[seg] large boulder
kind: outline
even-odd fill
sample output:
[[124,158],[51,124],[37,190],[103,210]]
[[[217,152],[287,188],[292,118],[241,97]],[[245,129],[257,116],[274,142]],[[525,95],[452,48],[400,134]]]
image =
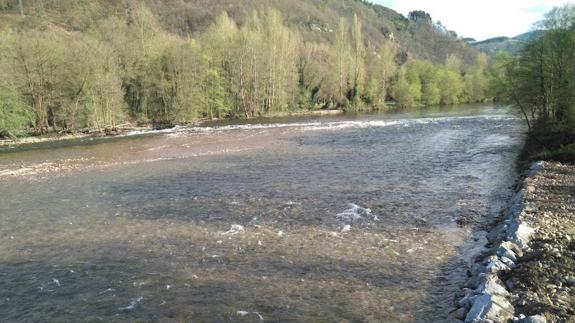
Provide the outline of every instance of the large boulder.
[[487,294],[483,294],[476,299],[472,307],[465,318],[465,322],[474,323],[501,322],[505,322],[513,318],[514,311],[513,307],[505,297]]

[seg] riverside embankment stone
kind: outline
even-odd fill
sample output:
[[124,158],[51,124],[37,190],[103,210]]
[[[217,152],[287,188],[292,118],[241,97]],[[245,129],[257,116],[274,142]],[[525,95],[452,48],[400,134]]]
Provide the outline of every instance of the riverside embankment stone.
[[500,224],[487,234],[490,252],[479,257],[469,270],[470,277],[463,291],[465,296],[458,301],[459,308],[450,315],[455,321],[476,322],[575,322],[575,167],[555,163],[541,162],[534,165],[527,171]]

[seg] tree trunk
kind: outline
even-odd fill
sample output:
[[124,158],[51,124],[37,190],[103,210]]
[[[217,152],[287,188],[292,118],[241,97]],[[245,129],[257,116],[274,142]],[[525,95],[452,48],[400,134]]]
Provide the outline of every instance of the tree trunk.
[[19,7],[20,13],[23,18],[25,17],[24,11],[23,0],[18,0]]

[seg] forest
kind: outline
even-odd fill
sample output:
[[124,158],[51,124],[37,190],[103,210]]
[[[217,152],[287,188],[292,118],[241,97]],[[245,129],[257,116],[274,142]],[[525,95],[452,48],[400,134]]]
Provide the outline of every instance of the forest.
[[552,160],[575,163],[575,5],[570,4],[551,10],[537,27],[542,30],[541,36],[528,42],[518,55],[513,56],[504,52],[499,53],[493,61],[495,73],[491,79],[492,92],[498,100],[511,103],[519,109],[530,131],[524,154],[525,160]]
[[[415,106],[447,105],[488,100],[490,79],[496,75],[487,56],[476,52],[464,56],[455,50],[435,60],[415,57],[391,34],[377,45],[365,36],[366,29],[360,16],[339,17],[337,24],[326,33],[327,41],[310,39],[288,23],[279,11],[271,7],[254,10],[239,24],[224,11],[198,33],[185,35],[166,30],[157,17],[143,2],[132,2],[122,14],[110,14],[84,21],[80,29],[57,23],[32,24],[3,29],[0,34],[0,136],[15,138],[23,135],[111,129],[126,123],[160,126],[183,124],[205,119],[246,118],[297,111],[340,109],[347,111],[364,111],[407,108]],[[457,38],[423,12],[413,12],[409,17],[409,24],[450,39],[457,45]],[[0,0],[0,9],[15,9],[16,1]],[[21,20],[31,19],[21,6]]]

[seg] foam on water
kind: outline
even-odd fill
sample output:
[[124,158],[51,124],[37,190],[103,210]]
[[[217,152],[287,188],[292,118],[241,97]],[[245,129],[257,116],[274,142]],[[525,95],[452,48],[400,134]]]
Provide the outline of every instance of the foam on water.
[[470,116],[448,117],[423,118],[413,119],[381,120],[343,121],[338,121],[324,122],[320,121],[293,123],[271,123],[267,124],[263,123],[219,126],[177,126],[169,129],[153,130],[139,130],[126,133],[125,136],[131,136],[147,134],[158,134],[179,135],[189,133],[214,133],[230,131],[261,130],[291,128],[298,129],[304,131],[317,131],[373,128],[395,126],[407,126],[445,122],[449,122],[457,120],[476,120],[480,119],[489,120],[511,120],[516,118],[505,115],[493,115],[491,116]]
[[339,224],[345,228],[354,224],[369,224],[379,220],[377,215],[373,214],[371,208],[365,208],[353,203],[349,203],[348,208],[342,212],[335,215],[335,217]]

